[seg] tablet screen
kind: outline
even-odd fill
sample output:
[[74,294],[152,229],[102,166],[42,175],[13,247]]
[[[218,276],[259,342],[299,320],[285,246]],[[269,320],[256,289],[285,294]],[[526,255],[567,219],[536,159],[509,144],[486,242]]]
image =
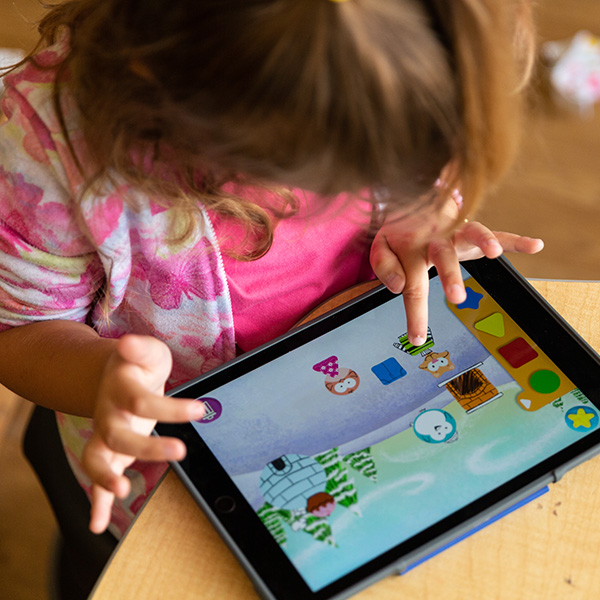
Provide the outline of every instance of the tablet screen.
[[311,590],[316,592],[492,491],[598,428],[599,411],[470,274],[463,269],[468,300],[458,306],[448,304],[437,276],[430,281],[429,332],[426,344],[415,348],[407,340],[403,298],[398,296],[200,397],[208,412],[194,427]]

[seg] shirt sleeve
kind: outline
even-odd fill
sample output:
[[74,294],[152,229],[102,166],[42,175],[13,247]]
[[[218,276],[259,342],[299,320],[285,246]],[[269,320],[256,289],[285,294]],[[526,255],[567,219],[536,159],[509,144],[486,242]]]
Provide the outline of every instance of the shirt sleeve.
[[[26,93],[7,84],[6,94],[2,104],[4,119],[0,126],[0,330],[36,321],[55,319],[66,319],[84,322],[93,306],[104,279],[102,264],[96,250],[81,226],[67,171],[69,166],[63,164],[64,150],[56,133],[33,107]],[[40,89],[31,85],[32,93]]]

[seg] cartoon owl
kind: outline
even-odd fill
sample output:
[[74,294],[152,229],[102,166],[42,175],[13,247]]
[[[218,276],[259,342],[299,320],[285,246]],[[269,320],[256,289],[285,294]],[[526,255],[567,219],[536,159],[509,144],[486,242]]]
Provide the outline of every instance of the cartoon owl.
[[358,375],[354,370],[346,368],[340,368],[337,377],[326,377],[325,382],[326,389],[332,393],[338,395],[346,395],[352,393],[359,387],[360,379]]
[[360,379],[357,373],[352,369],[343,367],[339,367],[337,356],[331,356],[313,366],[313,370],[325,374],[325,386],[328,391],[336,395],[346,395],[352,393],[359,387]]
[[442,352],[431,352],[424,357],[424,362],[418,367],[429,372],[436,378],[438,378],[443,374],[456,368],[450,360],[450,356],[448,351],[444,351]]

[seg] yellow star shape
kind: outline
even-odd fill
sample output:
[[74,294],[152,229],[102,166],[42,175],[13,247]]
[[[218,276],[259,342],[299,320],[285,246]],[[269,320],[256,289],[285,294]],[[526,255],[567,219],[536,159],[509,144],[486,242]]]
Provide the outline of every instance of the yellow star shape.
[[591,427],[591,421],[594,416],[594,413],[587,413],[583,408],[579,408],[576,414],[568,415],[569,418],[572,422],[574,428],[582,427],[589,428]]

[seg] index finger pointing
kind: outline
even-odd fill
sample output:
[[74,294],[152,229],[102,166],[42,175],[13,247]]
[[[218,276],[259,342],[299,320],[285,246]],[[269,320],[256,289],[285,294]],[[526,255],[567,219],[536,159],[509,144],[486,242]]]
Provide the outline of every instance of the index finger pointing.
[[192,399],[182,399],[148,393],[140,386],[139,389],[127,396],[123,397],[119,406],[121,408],[136,416],[149,419],[172,423],[177,422],[184,422],[190,420],[196,420],[202,417],[205,411],[202,403]]
[[425,343],[427,338],[429,278],[427,261],[421,257],[416,257],[408,264],[404,264],[407,280],[406,284],[402,293],[404,297],[404,302],[407,319],[407,326],[408,338],[411,344],[419,346]]

